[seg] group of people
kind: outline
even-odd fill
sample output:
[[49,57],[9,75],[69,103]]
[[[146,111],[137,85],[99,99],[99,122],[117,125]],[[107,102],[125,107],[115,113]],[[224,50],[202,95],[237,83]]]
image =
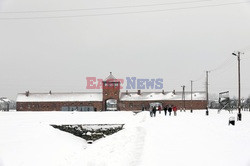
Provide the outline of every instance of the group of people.
[[[178,115],[177,114],[177,107],[172,105],[167,105],[163,108],[165,115],[166,117],[167,115],[167,111],[169,114],[170,117],[173,110],[174,116]],[[150,115],[151,117],[155,117],[156,116],[156,112],[159,111],[159,114],[161,114],[162,108],[161,106],[154,106],[150,107]]]

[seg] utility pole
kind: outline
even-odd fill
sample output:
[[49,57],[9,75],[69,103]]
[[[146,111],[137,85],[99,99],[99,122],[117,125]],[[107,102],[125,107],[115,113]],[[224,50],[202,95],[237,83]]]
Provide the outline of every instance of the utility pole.
[[206,114],[208,117],[209,113],[208,108],[209,104],[209,100],[208,87],[208,75],[209,71],[206,71],[206,100],[207,104],[206,109]]
[[183,104],[183,108],[185,112],[185,85],[184,85],[180,87],[184,88],[183,89],[182,96]]
[[192,105],[193,105],[192,101],[193,95],[192,96],[193,90],[193,81],[191,79],[191,110],[190,110],[192,114],[193,110]]
[[241,89],[240,74],[240,55],[243,54],[243,52],[242,54],[239,50],[236,55],[236,53],[232,53],[232,55],[236,56],[238,61],[238,116],[237,120],[241,121],[242,116],[241,113]]

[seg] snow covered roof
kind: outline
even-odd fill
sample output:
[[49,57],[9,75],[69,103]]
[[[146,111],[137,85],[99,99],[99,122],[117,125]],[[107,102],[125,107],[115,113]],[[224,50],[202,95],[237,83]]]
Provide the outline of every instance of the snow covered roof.
[[[165,92],[164,94],[161,92],[141,92],[141,93],[139,96],[137,92],[128,92],[130,93],[123,92],[122,94],[121,92],[120,100],[123,101],[142,101],[147,100],[151,101],[158,100],[182,100],[182,92],[175,92],[175,94],[171,92]],[[206,100],[206,93],[204,92],[193,92],[193,96],[192,99],[195,100]],[[191,100],[191,92],[185,92],[185,100]]]
[[[98,92],[99,93],[75,93],[71,92],[73,93],[27,93],[19,93],[17,96],[17,102],[65,102],[84,101],[102,101],[103,99],[102,93]],[[144,101],[149,100],[147,101],[168,100],[182,100],[182,92],[176,92],[175,94],[171,92],[164,92],[166,93],[158,92],[142,92],[139,96],[137,92],[131,92],[127,93],[123,91],[120,95],[120,100],[123,101]],[[204,92],[193,92],[193,100],[206,100],[206,93]],[[191,93],[189,92],[185,92],[185,97],[186,101],[191,99]]]
[[105,80],[105,81],[112,82],[118,82],[120,81],[116,79],[112,74],[112,72],[110,72],[110,74]]
[[70,102],[79,101],[102,101],[102,93],[75,93],[71,92],[73,93],[29,93],[27,97],[25,93],[19,93],[17,96],[17,102],[55,102],[65,102],[72,101]]
[[4,97],[5,98],[0,98],[0,102],[10,102],[10,100],[9,99]]

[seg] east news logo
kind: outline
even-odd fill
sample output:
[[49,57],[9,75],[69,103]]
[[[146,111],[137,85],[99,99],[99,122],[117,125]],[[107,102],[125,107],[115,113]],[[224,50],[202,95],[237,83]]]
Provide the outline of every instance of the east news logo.
[[[120,87],[118,88],[123,89],[125,85],[125,89],[163,89],[163,80],[162,78],[152,79],[138,79],[135,77],[126,77],[126,79],[114,79],[107,80],[105,81],[108,85],[109,82],[112,83],[115,81],[116,82],[120,82]],[[86,77],[87,84],[86,89],[102,89],[103,87],[103,79],[99,79],[95,77]],[[125,83],[125,81],[126,82],[126,86]],[[115,83],[114,86],[116,85]],[[117,85],[118,87],[118,84]]]

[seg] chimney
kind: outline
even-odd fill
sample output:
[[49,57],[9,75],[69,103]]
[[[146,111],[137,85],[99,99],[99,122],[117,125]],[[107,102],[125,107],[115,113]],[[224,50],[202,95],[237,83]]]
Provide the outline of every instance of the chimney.
[[126,95],[128,95],[128,90],[126,90]]
[[164,90],[162,90],[162,94],[165,94]]
[[52,93],[50,89],[49,93],[51,96]]
[[141,89],[140,91],[139,89],[137,94],[140,95],[141,95]]
[[29,95],[29,91],[26,91],[25,94],[28,98]]

